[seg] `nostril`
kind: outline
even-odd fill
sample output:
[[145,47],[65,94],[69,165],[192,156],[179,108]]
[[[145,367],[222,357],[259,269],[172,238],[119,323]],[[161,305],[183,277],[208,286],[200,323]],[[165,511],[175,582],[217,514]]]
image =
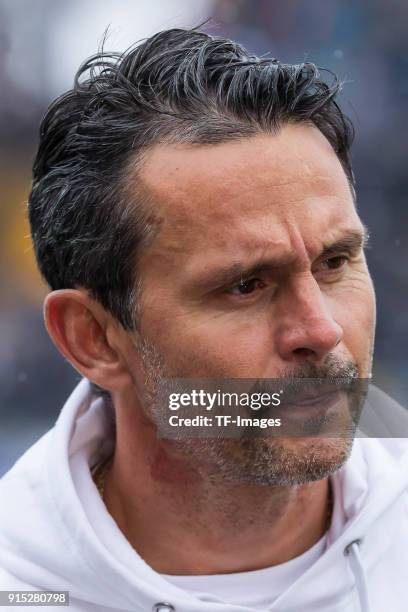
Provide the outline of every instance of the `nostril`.
[[296,355],[298,355],[302,357],[309,357],[314,355],[315,354],[313,350],[306,348],[297,348],[292,352]]

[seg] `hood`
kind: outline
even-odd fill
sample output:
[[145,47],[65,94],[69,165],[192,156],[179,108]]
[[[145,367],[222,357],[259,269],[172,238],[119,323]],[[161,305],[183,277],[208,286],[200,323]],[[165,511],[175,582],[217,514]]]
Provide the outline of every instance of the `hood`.
[[[178,612],[250,612],[251,608],[201,601],[172,585],[147,565],[130,545],[106,510],[93,483],[89,469],[83,470],[80,479],[72,477],[79,462],[93,465],[99,456],[112,450],[112,413],[101,397],[96,398],[88,381],[82,379],[65,405],[54,427],[23,455],[15,465],[0,481],[0,589],[13,589],[12,580],[28,589],[59,590],[69,591],[71,606],[76,600],[77,610],[123,610],[135,612],[150,610],[174,610]],[[328,537],[330,546],[314,565],[284,592],[268,610],[286,612],[359,609],[347,607],[350,601],[359,599],[362,611],[368,611],[366,578],[388,554],[392,540],[399,537],[396,531],[404,518],[406,524],[408,477],[408,440],[389,437],[381,439],[357,437],[349,460],[332,478],[335,501],[335,515]],[[367,421],[370,426],[375,419],[380,421],[385,409],[396,417],[387,421],[385,430],[390,437],[408,426],[408,418],[403,410],[385,394],[373,387],[368,394],[367,407],[375,415]],[[94,507],[104,515],[105,527],[116,538],[122,553],[114,555],[82,504],[78,489],[91,491]],[[400,562],[408,565],[408,551]],[[153,607],[166,602],[167,608]]]

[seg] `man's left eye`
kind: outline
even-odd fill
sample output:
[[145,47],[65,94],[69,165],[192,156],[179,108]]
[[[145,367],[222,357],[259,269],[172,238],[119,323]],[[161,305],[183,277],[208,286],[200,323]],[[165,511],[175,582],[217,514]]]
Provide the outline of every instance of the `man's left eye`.
[[336,270],[341,268],[345,266],[349,259],[345,256],[334,256],[336,257],[331,257],[321,262],[321,266],[322,265],[324,269],[331,270]]
[[239,296],[248,295],[254,293],[258,289],[265,287],[265,283],[261,279],[257,278],[251,278],[253,279],[243,280],[238,284],[228,290],[231,295]]

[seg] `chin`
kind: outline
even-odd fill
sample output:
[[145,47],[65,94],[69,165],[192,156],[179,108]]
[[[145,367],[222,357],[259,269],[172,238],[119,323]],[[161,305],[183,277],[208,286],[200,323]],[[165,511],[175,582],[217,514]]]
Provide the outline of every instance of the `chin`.
[[350,454],[353,444],[353,438],[296,437],[298,438],[216,439],[191,439],[178,442],[179,450],[193,462],[199,472],[204,473],[213,481],[235,484],[274,486],[293,486],[321,480],[334,473],[343,466]]

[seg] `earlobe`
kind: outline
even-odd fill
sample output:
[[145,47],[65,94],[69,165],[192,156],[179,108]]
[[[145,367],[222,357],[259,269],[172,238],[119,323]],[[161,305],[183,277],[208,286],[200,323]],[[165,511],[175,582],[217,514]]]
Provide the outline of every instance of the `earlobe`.
[[48,333],[59,350],[70,363],[77,370],[84,376],[98,385],[111,391],[118,391],[131,381],[131,376],[117,346],[113,347],[108,340],[107,328],[112,326],[112,319],[102,306],[89,296],[84,289],[65,289],[52,292],[46,297],[44,305],[44,315],[45,323]]

